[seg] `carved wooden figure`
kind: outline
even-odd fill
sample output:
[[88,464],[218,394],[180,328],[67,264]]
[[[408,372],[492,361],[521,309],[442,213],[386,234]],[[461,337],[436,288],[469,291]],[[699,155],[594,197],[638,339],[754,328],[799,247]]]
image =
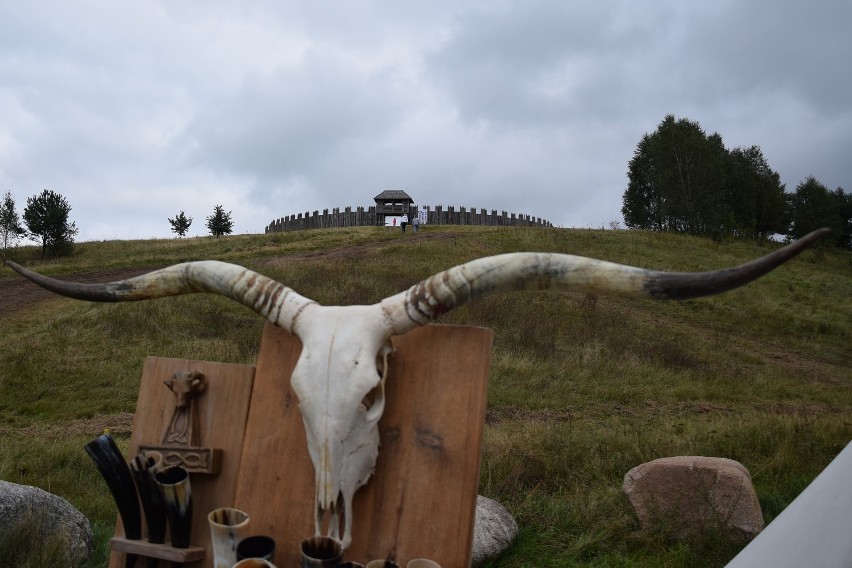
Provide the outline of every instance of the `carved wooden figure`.
[[175,395],[175,408],[170,422],[162,441],[163,445],[189,446],[198,444],[197,421],[195,410],[196,398],[207,389],[207,382],[203,374],[196,371],[176,371],[170,379],[163,382]]
[[208,382],[203,373],[195,370],[179,370],[174,372],[170,378],[162,382],[174,395],[174,406],[171,419],[162,437],[161,445],[145,445],[139,449],[159,452],[162,456],[164,467],[173,466],[180,466],[192,473],[218,474],[221,468],[222,453],[221,449],[204,447],[202,443],[202,433],[198,423],[198,407],[201,396],[208,388]]

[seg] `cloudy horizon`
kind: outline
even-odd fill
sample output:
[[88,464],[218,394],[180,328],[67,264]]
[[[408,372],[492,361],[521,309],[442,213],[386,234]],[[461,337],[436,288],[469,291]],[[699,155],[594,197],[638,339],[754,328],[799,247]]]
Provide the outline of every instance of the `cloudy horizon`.
[[406,3],[258,2],[242,5],[194,2],[91,2],[8,3],[0,9],[0,192],[11,191],[20,214],[29,198],[48,188],[67,197],[80,241],[174,236],[167,220],[182,210],[194,220],[189,236],[206,235],[205,220],[219,203],[233,215],[235,233],[260,233],[274,219],[300,212],[373,204],[373,197],[386,189],[403,189],[419,204],[486,208],[533,215],[565,227],[602,227],[621,220],[621,198],[627,184],[627,165],[643,134],[653,132],[667,113],[697,121],[707,133],[719,132],[727,148],[759,146],[790,192],[810,174],[830,188],[852,189],[852,76],[850,70],[852,3],[835,1],[817,3],[724,1],[703,5],[666,0],[649,4],[615,0],[592,2],[514,1]]

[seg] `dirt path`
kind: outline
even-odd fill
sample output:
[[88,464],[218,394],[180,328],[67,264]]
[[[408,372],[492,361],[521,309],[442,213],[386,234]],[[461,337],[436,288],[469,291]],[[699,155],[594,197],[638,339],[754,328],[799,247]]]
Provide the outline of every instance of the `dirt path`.
[[114,436],[129,437],[131,433],[132,424],[134,416],[133,412],[119,412],[111,415],[99,414],[90,418],[70,420],[66,422],[56,423],[43,423],[31,424],[22,427],[0,426],[0,435],[6,435],[27,438],[33,437],[48,441],[61,440],[76,436],[87,437],[94,437],[108,431]]
[[[0,279],[0,318],[45,300],[58,298],[56,294],[42,288],[22,277],[16,276]],[[114,269],[81,273],[70,276],[60,277],[60,279],[86,283],[104,283],[128,278],[139,275],[151,270],[150,268],[136,268]]]

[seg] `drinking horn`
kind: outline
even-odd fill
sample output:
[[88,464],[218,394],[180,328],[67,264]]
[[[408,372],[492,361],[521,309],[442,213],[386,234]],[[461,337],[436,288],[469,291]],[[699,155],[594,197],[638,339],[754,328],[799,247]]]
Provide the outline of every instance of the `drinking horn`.
[[162,491],[170,528],[171,540],[171,545],[176,548],[189,548],[192,525],[192,503],[190,482],[188,471],[179,466],[171,466],[156,473],[155,478]]
[[167,518],[166,509],[161,490],[155,478],[155,474],[162,466],[162,456],[159,452],[151,451],[143,451],[132,460],[130,464],[131,472],[136,482],[145,516],[148,532],[148,542],[155,544],[161,544],[165,542],[165,538]]
[[94,462],[105,480],[118,508],[124,528],[126,538],[136,540],[141,539],[141,511],[136,487],[129,468],[121,452],[109,434],[104,434],[85,445],[85,450]]
[[[130,469],[117,445],[109,434],[99,436],[84,446],[85,450],[93,461],[104,479],[116,503],[122,522],[126,538],[133,540],[141,540],[141,511],[136,487]],[[134,566],[138,557],[134,554],[127,554],[125,558],[125,567],[130,568]]]

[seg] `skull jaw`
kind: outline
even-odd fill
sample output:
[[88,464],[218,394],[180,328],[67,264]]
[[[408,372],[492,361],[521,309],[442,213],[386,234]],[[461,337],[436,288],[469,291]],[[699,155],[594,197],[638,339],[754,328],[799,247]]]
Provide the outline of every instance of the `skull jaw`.
[[[315,497],[315,534],[328,536],[341,542],[343,549],[348,548],[351,543],[353,518],[352,509],[353,498],[356,491],[365,485],[374,472],[379,443],[378,429],[375,424],[369,435],[370,443],[359,447],[359,451],[349,455],[343,461],[340,475],[335,475],[334,471],[329,469],[320,472]],[[324,466],[334,466],[333,462],[324,462]]]
[[[352,503],[355,492],[365,485],[374,472],[379,446],[378,420],[383,410],[383,395],[371,408],[359,407],[356,418],[346,436],[341,439],[336,437],[327,438],[321,447],[317,448],[315,444],[308,444],[312,459],[317,456],[316,464],[317,480],[315,496],[315,534],[328,536],[339,540],[345,550],[351,542],[353,514]],[[383,380],[378,387],[383,391]]]

